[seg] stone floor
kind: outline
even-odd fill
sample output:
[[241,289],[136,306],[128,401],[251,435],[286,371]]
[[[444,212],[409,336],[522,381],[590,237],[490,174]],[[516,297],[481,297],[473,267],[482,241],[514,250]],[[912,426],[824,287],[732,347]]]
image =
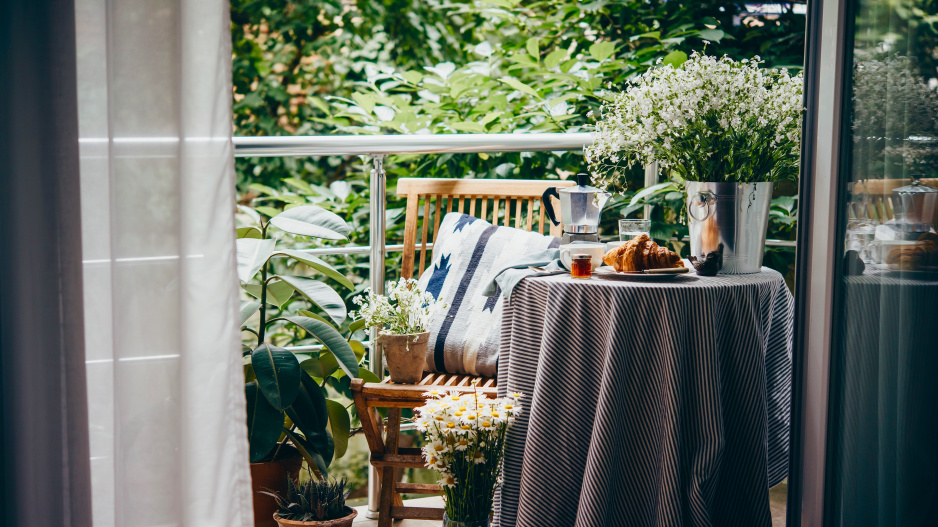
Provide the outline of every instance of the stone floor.
[[[770,502],[773,527],[785,527],[785,519],[787,483],[783,483],[770,489]],[[442,522],[438,521],[414,520],[404,520],[394,523],[394,527],[440,527]],[[442,507],[442,497],[430,497],[406,501],[408,506]],[[369,520],[366,516],[367,506],[361,506],[356,508],[359,513],[354,523],[355,527],[377,527],[377,520]]]

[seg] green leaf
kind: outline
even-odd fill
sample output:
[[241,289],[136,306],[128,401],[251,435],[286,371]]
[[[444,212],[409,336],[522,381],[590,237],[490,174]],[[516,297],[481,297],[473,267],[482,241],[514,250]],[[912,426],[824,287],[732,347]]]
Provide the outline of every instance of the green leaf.
[[342,368],[350,377],[354,377],[358,370],[358,361],[351,346],[337,330],[322,321],[307,317],[296,316],[286,318],[291,322],[302,328],[322,342],[331,354],[335,356],[339,364]]
[[724,31],[717,29],[704,29],[697,32],[699,38],[712,42],[719,42],[723,39],[725,35]]
[[551,69],[558,65],[566,58],[568,53],[566,49],[555,49],[546,56],[544,60],[544,64],[546,68]]
[[261,305],[260,301],[246,301],[241,303],[240,312],[240,322],[239,327],[243,326],[252,315],[257,312]]
[[676,68],[683,64],[689,58],[685,52],[678,50],[669,53],[663,58],[662,63],[664,65],[670,65]]
[[366,324],[366,319],[361,319],[351,323],[348,328],[350,334],[364,328]]
[[[268,303],[275,305],[280,308],[293,296],[294,288],[290,285],[281,281],[270,281],[267,288],[268,293],[267,298]],[[256,298],[260,299],[262,289],[259,284],[246,284],[241,287],[248,293]]]
[[348,278],[324,261],[316,257],[304,252],[296,250],[288,250],[279,250],[274,254],[282,254],[301,262],[312,268],[337,281],[348,289],[353,290],[354,286]]
[[298,310],[297,313],[298,315],[313,318],[327,324],[331,327],[334,327],[332,322],[311,311],[307,310]]
[[266,262],[273,252],[275,245],[275,240],[269,240],[248,238],[236,239],[237,257],[237,271],[239,279],[243,282],[249,282]]
[[347,313],[346,305],[340,296],[329,286],[317,280],[305,277],[283,276],[279,276],[275,277],[279,279],[284,283],[288,284],[327,314],[333,320],[338,324],[342,323],[346,317]]
[[612,56],[615,51],[615,43],[606,41],[601,42],[597,42],[591,45],[589,49],[589,53],[595,60],[600,61],[604,60]]
[[516,79],[508,77],[504,77],[498,80],[504,83],[515,89],[536,97],[541,98],[539,94],[532,88]]
[[423,80],[423,76],[420,72],[414,71],[407,71],[402,74],[402,77],[409,83],[415,85],[419,84]]
[[282,211],[274,207],[264,206],[256,206],[255,210],[269,217],[274,217],[280,214]]
[[357,93],[353,93],[352,96],[353,100],[367,113],[371,113],[373,111],[375,104],[375,100],[373,96],[368,94]]
[[247,227],[241,227],[236,229],[236,234],[238,239],[245,238],[250,238],[259,239],[262,237],[262,233],[260,229],[253,226]]
[[332,376],[339,370],[339,365],[338,361],[333,354],[331,354],[328,350],[324,348],[319,357],[320,361],[321,371],[324,379]]
[[245,384],[245,390],[247,401],[247,408],[249,447],[250,462],[254,463],[259,462],[272,451],[280,436],[284,421],[283,413],[273,408],[262,394],[256,382],[250,382]]
[[299,393],[291,406],[286,409],[287,414],[307,440],[309,446],[322,456],[327,466],[331,463],[334,445],[327,432],[328,414],[325,397],[322,389],[307,375],[302,375]]
[[349,340],[349,344],[353,351],[357,360],[360,362],[364,356],[366,350],[364,345],[360,341],[354,340]]
[[478,123],[465,121],[451,124],[450,126],[455,129],[460,131],[464,131],[474,133],[484,133],[485,131],[484,127]]
[[315,466],[323,478],[328,478],[327,465],[322,457],[312,446],[306,439],[287,429],[282,430],[290,439],[293,444],[310,466]]
[[238,204],[237,207],[241,212],[247,215],[256,223],[260,223],[261,221],[260,215],[253,209],[247,206]]
[[375,374],[371,371],[366,368],[362,367],[359,369],[359,373],[358,377],[362,379],[366,382],[373,383],[380,383],[381,379]]
[[351,229],[345,221],[335,214],[317,206],[309,205],[291,208],[272,218],[269,222],[284,231],[299,235],[335,240],[344,239],[351,233]]
[[320,379],[324,378],[321,362],[319,356],[308,356],[300,361],[300,365],[303,370],[312,377]]
[[673,182],[663,182],[642,189],[635,194],[630,201],[630,205],[638,204],[645,198],[665,189],[673,186]]
[[344,406],[335,401],[326,399],[328,412],[330,429],[334,442],[334,458],[337,459],[343,457],[347,450],[350,431],[350,416]]
[[540,54],[539,43],[539,39],[536,37],[532,37],[527,40],[526,45],[526,49],[529,55],[535,59],[535,60],[539,60]]
[[297,395],[300,385],[300,378],[303,372],[295,355],[287,350],[264,343],[252,352],[252,364],[258,384],[263,394],[274,408],[282,411],[293,402]]

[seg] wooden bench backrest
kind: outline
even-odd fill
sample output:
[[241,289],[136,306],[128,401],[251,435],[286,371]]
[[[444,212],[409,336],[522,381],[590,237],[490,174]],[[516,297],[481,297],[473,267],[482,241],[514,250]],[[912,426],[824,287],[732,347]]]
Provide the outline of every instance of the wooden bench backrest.
[[[422,275],[428,261],[428,244],[435,242],[442,217],[447,213],[455,211],[479,218],[496,225],[510,226],[560,236],[563,226],[554,226],[546,216],[541,201],[542,194],[549,187],[566,187],[575,185],[575,181],[541,180],[453,179],[431,178],[400,178],[397,184],[397,196],[406,197],[404,244],[401,277],[413,278],[417,267],[416,276]],[[559,204],[556,200],[552,203],[555,213],[559,214]],[[419,254],[417,258],[418,232],[420,233]]]

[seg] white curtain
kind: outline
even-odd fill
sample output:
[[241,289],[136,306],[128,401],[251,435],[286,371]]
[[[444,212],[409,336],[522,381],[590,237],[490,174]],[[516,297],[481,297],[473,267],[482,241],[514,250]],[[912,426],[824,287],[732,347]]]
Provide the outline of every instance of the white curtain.
[[238,320],[238,296],[235,258],[230,21],[227,0],[76,0],[81,168],[82,235],[94,525],[98,527],[153,526],[237,526],[253,524]]

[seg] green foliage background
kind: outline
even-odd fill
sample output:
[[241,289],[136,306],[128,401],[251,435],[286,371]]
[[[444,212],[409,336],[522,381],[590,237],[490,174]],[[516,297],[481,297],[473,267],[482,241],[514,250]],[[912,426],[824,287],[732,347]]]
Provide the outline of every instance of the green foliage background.
[[[235,136],[428,133],[569,132],[589,130],[590,112],[601,106],[604,90],[619,90],[629,78],[661,61],[679,63],[694,49],[739,58],[761,56],[769,66],[802,67],[805,17],[788,12],[772,19],[742,17],[743,3],[720,1],[683,2],[655,0],[306,0],[231,0]],[[242,230],[256,221],[248,207],[269,219],[287,207],[314,203],[339,215],[352,226],[348,244],[368,245],[368,166],[365,158],[337,157],[237,158],[236,165]],[[534,153],[396,156],[388,157],[388,243],[401,243],[404,204],[395,198],[397,177],[425,177],[562,179],[587,168],[580,153]],[[682,194],[664,184],[629,208],[629,201],[642,185],[643,173],[636,169],[627,192],[606,206],[604,232],[612,236],[620,213],[635,215],[646,201],[653,205],[653,236],[662,241],[687,234],[681,220]],[[769,237],[792,239],[797,210],[794,185],[777,189]],[[347,303],[367,286],[369,268],[366,254],[325,258],[353,282],[353,290],[340,291]],[[349,380],[325,353],[319,356],[331,397],[349,396]],[[307,332],[289,326],[275,326],[270,340],[279,346],[314,344]],[[768,250],[765,263],[789,275],[794,251],[774,248]],[[344,470],[353,480],[351,488],[363,486],[366,458],[354,451]],[[287,258],[271,260],[271,272],[306,276],[311,272]],[[295,297],[271,312],[271,317],[295,316],[308,306]],[[283,233],[277,243],[292,248],[313,247],[325,242]],[[399,255],[391,253],[386,263],[389,279],[399,275]],[[340,329],[350,331],[348,319]]]
[[[742,17],[744,3],[720,1],[603,0],[580,2],[569,0],[326,0],[322,1],[232,0],[231,7],[233,49],[235,135],[560,132],[588,130],[591,112],[601,104],[604,90],[619,90],[625,81],[659,61],[680,63],[693,49],[740,58],[760,55],[769,66],[802,67],[805,17],[788,11],[774,18]],[[239,158],[236,163],[242,205],[280,207],[313,202],[337,213],[354,226],[351,244],[367,244],[367,161],[355,156],[312,158]],[[535,153],[393,156],[388,159],[388,243],[399,242],[402,234],[402,204],[394,199],[397,177],[564,178],[586,168],[580,153]],[[657,238],[684,235],[678,194],[650,195]],[[333,263],[353,278],[359,292],[367,280],[367,257],[337,257]],[[642,173],[634,172],[629,189],[604,215],[607,233],[615,233],[614,222],[642,182]],[[781,209],[792,213],[781,222],[774,221],[770,237],[788,237],[796,210],[789,198]],[[787,273],[792,260],[790,250],[770,249],[767,264]],[[398,273],[398,255],[388,255],[389,277]],[[779,196],[795,194],[794,185],[778,189]]]

